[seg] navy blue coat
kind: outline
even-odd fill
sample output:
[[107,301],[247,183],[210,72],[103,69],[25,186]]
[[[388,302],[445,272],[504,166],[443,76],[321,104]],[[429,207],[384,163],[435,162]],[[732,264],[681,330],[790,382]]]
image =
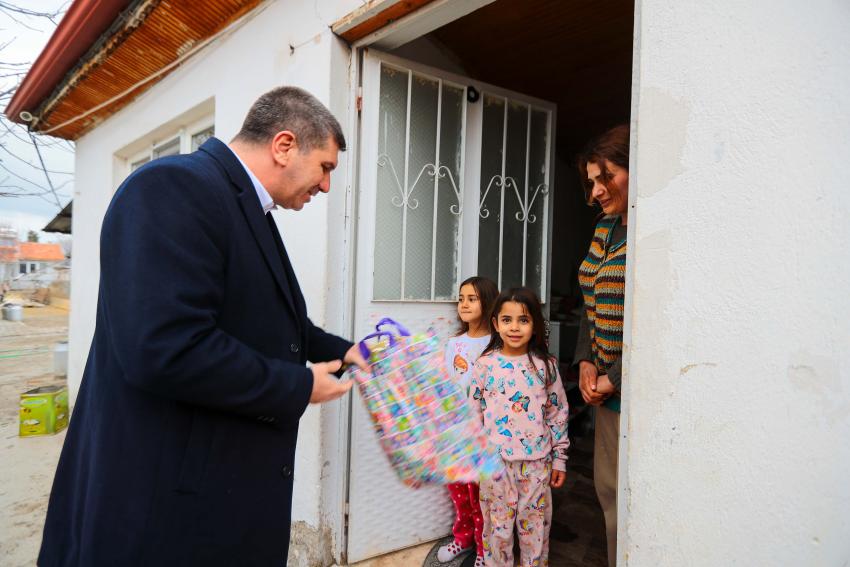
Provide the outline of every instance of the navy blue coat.
[[101,271],[95,334],[53,486],[38,564],[43,566],[98,565],[285,565],[288,550],[296,439],[299,419],[308,404],[313,377],[305,362],[341,359],[351,344],[314,326],[307,317],[304,300],[277,230],[265,218],[253,185],[238,160],[222,142],[213,138],[193,154],[159,159],[134,172],[119,188],[106,214],[101,232]]

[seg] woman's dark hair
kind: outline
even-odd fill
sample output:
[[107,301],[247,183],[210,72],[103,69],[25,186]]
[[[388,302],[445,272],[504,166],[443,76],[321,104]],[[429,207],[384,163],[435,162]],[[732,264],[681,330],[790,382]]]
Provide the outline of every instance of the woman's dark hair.
[[[475,290],[481,305],[482,321],[486,326],[489,333],[493,333],[491,314],[493,304],[499,294],[498,285],[487,277],[473,276],[463,281],[459,287],[459,293],[465,285],[472,285]],[[458,335],[466,334],[469,330],[469,324],[459,319],[461,326],[461,330]]]
[[[491,316],[491,324],[495,328],[492,321],[499,316],[502,306],[508,302],[515,302],[522,305],[527,315],[531,317],[533,327],[532,336],[528,344],[528,356],[532,367],[536,369],[533,358],[533,354],[543,360],[547,385],[555,372],[554,365],[554,358],[549,352],[546,340],[545,327],[541,304],[535,292],[527,287],[515,287],[501,293],[496,300],[493,306]],[[495,331],[482,355],[490,353],[503,347],[502,337]]]
[[629,154],[630,132],[628,125],[623,124],[613,127],[590,141],[578,157],[577,162],[581,185],[584,189],[587,205],[593,205],[593,199],[590,193],[592,186],[588,184],[587,167],[588,163],[595,163],[600,167],[601,181],[610,191],[619,191],[611,182],[613,176],[606,166],[606,160],[628,171],[629,165]]

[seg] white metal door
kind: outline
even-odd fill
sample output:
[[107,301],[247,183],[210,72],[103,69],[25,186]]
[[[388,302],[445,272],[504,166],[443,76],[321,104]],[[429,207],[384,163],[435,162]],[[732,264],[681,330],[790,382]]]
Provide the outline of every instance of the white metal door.
[[[371,332],[382,317],[394,317],[415,331],[433,327],[447,334],[456,327],[455,300],[459,281],[481,272],[506,286],[527,283],[547,298],[551,198],[549,189],[553,144],[554,105],[371,50],[364,54],[359,176],[355,296],[355,334],[361,337]],[[380,448],[363,403],[355,391],[352,408],[349,501],[348,561],[353,562],[438,538],[450,532],[454,511],[444,487],[408,488],[397,479]],[[480,93],[480,100],[470,103],[468,90]]]

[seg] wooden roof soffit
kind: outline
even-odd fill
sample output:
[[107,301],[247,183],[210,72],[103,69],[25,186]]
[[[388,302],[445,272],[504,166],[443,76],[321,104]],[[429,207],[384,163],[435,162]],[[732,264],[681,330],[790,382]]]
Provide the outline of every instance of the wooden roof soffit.
[[207,40],[256,7],[261,0],[207,0],[200,2],[189,0],[137,0],[128,7],[54,88],[33,113],[34,119],[30,124],[31,130],[74,141],[124,107],[165,77],[204,45]]
[[394,22],[428,4],[435,0],[370,0],[360,8],[350,13],[333,24],[332,31],[349,43],[353,43]]

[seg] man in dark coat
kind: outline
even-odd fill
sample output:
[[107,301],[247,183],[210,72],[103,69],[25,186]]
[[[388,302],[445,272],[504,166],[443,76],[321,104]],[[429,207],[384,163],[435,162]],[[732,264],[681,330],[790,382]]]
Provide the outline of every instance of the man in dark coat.
[[365,362],[350,342],[322,331],[308,319],[303,297],[283,243],[269,211],[277,206],[299,210],[319,192],[329,192],[329,176],[346,144],[338,122],[322,104],[303,90],[285,87],[266,93],[253,105],[238,135],[228,146],[213,137],[194,154],[157,159],[132,174],[118,190],[106,214],[101,232],[101,271],[95,335],[53,485],[38,564],[43,566],[156,565],[285,565],[287,556],[298,422],[308,403],[323,403],[344,395],[352,385],[333,378],[343,361],[365,367]]

